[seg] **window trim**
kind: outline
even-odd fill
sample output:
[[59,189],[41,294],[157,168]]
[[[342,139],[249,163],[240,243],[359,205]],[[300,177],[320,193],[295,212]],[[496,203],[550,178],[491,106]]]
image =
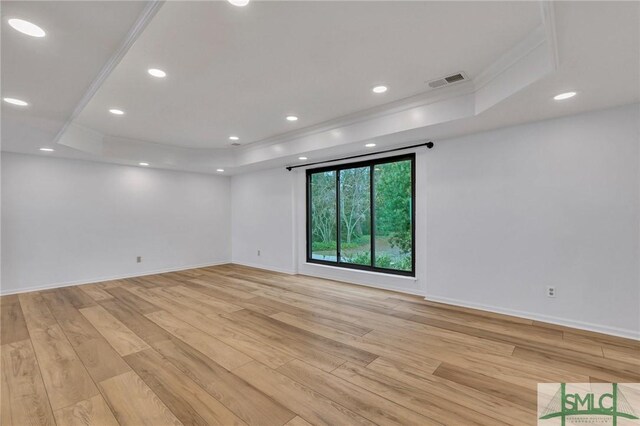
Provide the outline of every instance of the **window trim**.
[[[306,169],[306,263],[325,265],[329,266],[389,274],[415,277],[416,251],[416,192],[415,169],[415,152],[396,156],[380,158],[369,160],[310,169]],[[411,271],[404,271],[374,266],[375,254],[375,228],[375,218],[374,177],[373,168],[378,165],[408,160],[411,162],[411,200],[412,248],[411,252],[412,258]],[[370,232],[371,238],[371,265],[360,265],[341,262],[340,243],[340,205],[339,201],[340,193],[339,171],[359,167],[370,167],[370,189],[369,193],[370,199],[371,228]],[[335,262],[312,258],[311,211],[311,175],[329,171],[336,171],[336,204],[337,226],[336,232],[337,244],[337,258]]]

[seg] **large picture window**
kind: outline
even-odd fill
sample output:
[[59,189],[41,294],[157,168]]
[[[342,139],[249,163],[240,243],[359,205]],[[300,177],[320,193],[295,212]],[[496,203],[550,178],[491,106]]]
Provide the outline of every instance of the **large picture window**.
[[344,267],[414,276],[415,255],[414,242],[415,192],[414,171],[415,155],[410,155],[380,159],[364,162],[307,170],[307,261]]

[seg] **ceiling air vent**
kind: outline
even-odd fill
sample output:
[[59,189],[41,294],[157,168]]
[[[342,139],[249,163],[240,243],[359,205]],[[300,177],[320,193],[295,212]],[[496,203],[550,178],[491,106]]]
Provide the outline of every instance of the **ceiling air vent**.
[[438,79],[434,80],[428,82],[429,87],[434,88],[438,88],[453,84],[458,82],[468,80],[462,72]]
[[231,143],[231,146],[238,147],[236,146],[241,146],[241,144],[236,142],[235,143]]
[[460,73],[454,75],[446,77],[445,79],[449,84],[457,82],[465,79],[465,77]]

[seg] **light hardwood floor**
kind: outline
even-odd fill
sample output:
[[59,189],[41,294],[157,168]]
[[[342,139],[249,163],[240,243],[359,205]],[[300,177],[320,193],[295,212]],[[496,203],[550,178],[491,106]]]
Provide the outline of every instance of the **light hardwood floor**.
[[407,425],[535,424],[537,382],[640,382],[640,342],[468,309],[427,302],[418,297],[303,276],[292,276],[233,265],[221,266],[1,297],[1,425],[177,425],[181,424],[264,425],[352,424]]

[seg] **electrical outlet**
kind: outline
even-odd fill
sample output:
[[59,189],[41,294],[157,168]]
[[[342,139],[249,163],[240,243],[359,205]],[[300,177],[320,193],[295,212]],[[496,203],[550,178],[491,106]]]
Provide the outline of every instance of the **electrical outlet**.
[[142,262],[142,258],[141,256],[137,256],[136,261],[138,262],[136,263],[140,263]]
[[257,250],[257,255],[260,256],[261,256],[261,250]]
[[554,286],[547,286],[546,291],[547,297],[554,298],[556,297],[556,290]]

